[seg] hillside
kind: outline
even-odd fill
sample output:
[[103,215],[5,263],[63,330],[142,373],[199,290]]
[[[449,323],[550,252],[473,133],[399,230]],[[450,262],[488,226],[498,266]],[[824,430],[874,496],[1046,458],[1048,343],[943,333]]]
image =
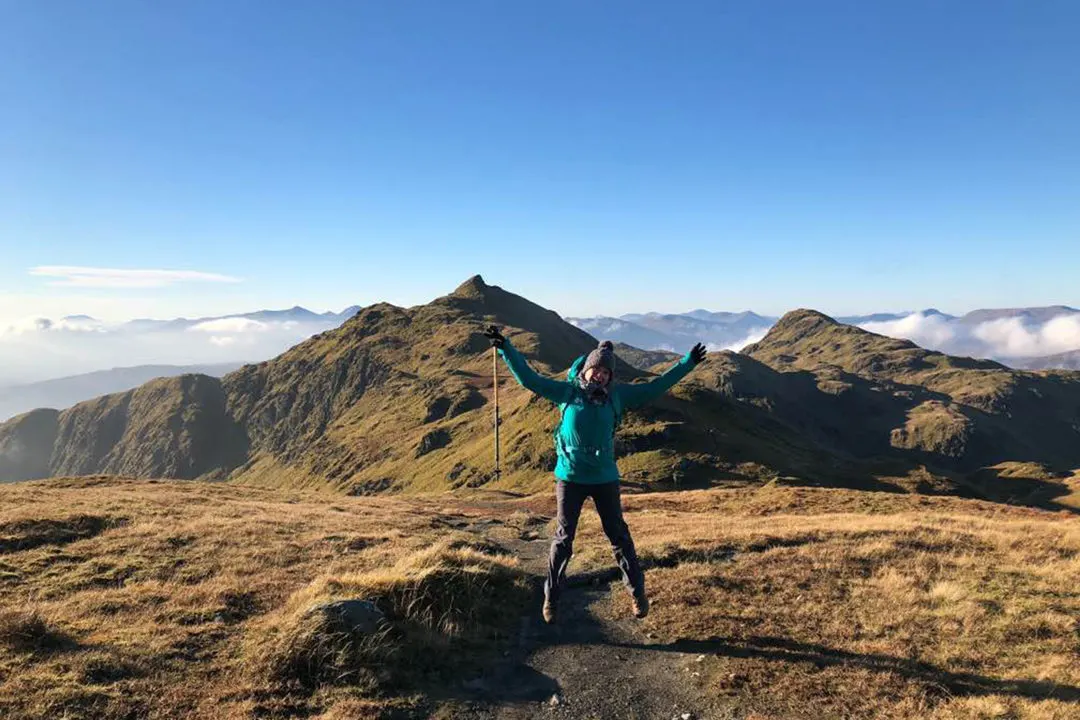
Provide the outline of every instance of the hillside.
[[0,422],[16,415],[40,408],[64,409],[83,401],[104,395],[126,391],[160,377],[173,377],[185,374],[202,374],[219,377],[240,367],[244,364],[237,362],[209,365],[187,366],[163,365],[147,365],[118,368],[27,384],[0,388]]
[[782,371],[806,371],[818,378],[839,382],[841,392],[865,387],[885,398],[881,413],[864,411],[858,421],[892,426],[888,439],[894,448],[924,455],[927,460],[962,469],[972,470],[1006,461],[1027,461],[1050,465],[1064,472],[1080,466],[1080,374],[1019,372],[992,361],[953,357],[920,348],[909,341],[896,340],[844,325],[821,314],[804,310],[787,314],[762,341],[745,349],[747,355]]
[[614,349],[617,357],[637,369],[646,371],[656,366],[669,365],[679,360],[680,356],[672,352],[660,350],[643,350],[625,343],[615,342]]
[[58,411],[51,409],[39,409],[24,414],[0,425],[0,482],[5,482],[44,477],[53,474],[50,465],[52,453],[56,443],[58,428]]
[[[502,366],[503,476],[492,475],[491,353],[480,331],[488,323],[501,325],[541,372],[557,375],[597,341],[554,313],[475,277],[448,295],[412,309],[383,304],[367,307],[339,328],[317,335],[270,361],[245,367],[220,379],[192,376],[155,382],[133,391],[82,403],[60,414],[18,418],[0,426],[0,480],[106,472],[146,477],[213,478],[271,487],[328,488],[352,494],[482,487],[528,491],[547,488],[554,456],[550,435],[558,416],[552,405],[518,388]],[[782,318],[764,339],[741,354],[718,352],[657,406],[628,414],[618,436],[619,464],[628,486],[652,489],[759,483],[788,476],[806,484],[963,495],[1053,507],[1070,492],[1064,479],[1080,466],[1080,375],[1017,372],[992,362],[950,357],[838,323],[814,311],[797,311]],[[665,368],[669,357],[622,346],[619,373],[624,380],[642,379]]]
[[[229,476],[238,481],[287,486],[331,486],[347,492],[366,493],[397,489],[435,489],[490,483],[492,465],[490,351],[480,331],[488,323],[501,324],[543,373],[562,373],[575,357],[594,348],[597,341],[551,312],[475,277],[448,295],[412,309],[382,304],[366,308],[341,327],[314,337],[271,361],[246,367],[218,381],[205,379],[198,383],[208,391],[204,402],[181,395],[159,399],[174,410],[169,423],[150,433],[151,419],[129,393],[79,404],[59,416],[57,440],[48,460],[38,457],[31,467],[48,467],[50,474],[109,472],[189,478]],[[551,406],[516,387],[502,367],[505,487],[546,487],[554,457],[549,434],[556,417]],[[672,400],[655,409],[627,417],[626,461],[635,477],[669,478],[684,457],[657,450],[684,425],[685,404]],[[228,447],[209,447],[174,437],[181,423],[186,434],[220,438]],[[629,381],[643,373],[622,362],[618,374]],[[701,444],[701,437],[681,443],[686,449]],[[707,456],[696,468],[721,461]],[[32,477],[24,473],[6,480]]]
[[537,622],[538,590],[553,509],[550,498],[471,492],[428,496],[356,498],[220,484],[125,480],[90,476],[0,487],[0,716],[6,720],[265,719],[441,718],[446,719],[729,718],[974,719],[1066,720],[1080,713],[1078,645],[1080,529],[1077,516],[952,498],[782,486],[635,495],[625,501],[654,602],[649,618],[633,621],[595,514],[585,514],[558,629]]

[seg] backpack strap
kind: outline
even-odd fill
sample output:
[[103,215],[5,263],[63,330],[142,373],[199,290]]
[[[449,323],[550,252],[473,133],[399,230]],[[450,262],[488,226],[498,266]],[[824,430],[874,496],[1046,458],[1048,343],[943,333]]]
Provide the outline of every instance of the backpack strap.
[[[587,355],[581,355],[573,362],[567,372],[567,380],[572,383],[576,383],[577,381],[578,375],[587,358]],[[564,411],[569,401],[572,400],[572,394],[568,399],[559,405],[560,412]]]
[[612,392],[609,396],[614,413],[613,436],[621,424],[623,413],[623,409],[621,397],[618,392]]

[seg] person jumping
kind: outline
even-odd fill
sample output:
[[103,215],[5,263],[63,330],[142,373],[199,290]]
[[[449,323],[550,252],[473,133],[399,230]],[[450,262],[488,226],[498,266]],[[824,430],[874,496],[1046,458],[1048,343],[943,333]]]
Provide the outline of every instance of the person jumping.
[[610,341],[604,341],[592,352],[577,359],[568,372],[566,382],[542,376],[531,368],[524,357],[495,326],[490,326],[484,333],[506,363],[514,377],[524,388],[559,405],[562,420],[555,434],[557,462],[554,472],[556,479],[557,525],[550,549],[547,576],[544,587],[543,619],[550,624],[555,622],[559,596],[573,550],[573,543],[581,510],[586,499],[592,498],[627,589],[632,595],[634,616],[642,619],[650,611],[644,579],[631,535],[622,513],[619,472],[615,461],[614,435],[624,409],[639,407],[659,398],[706,358],[706,349],[700,342],[661,376],[642,384],[613,383],[615,366],[614,348]]

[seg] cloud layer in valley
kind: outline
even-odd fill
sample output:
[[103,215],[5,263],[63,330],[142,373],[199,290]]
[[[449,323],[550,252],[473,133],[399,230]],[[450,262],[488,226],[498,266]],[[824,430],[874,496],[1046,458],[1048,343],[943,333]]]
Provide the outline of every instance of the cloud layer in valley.
[[1041,357],[1080,349],[1080,312],[1062,314],[1041,322],[1028,320],[1021,316],[997,318],[977,323],[965,322],[963,318],[951,318],[940,315],[917,313],[892,321],[864,323],[860,326],[875,333],[911,340],[924,347],[953,354],[1000,359]]
[[[959,318],[933,310],[911,313],[882,313],[842,318],[842,321],[882,335],[910,340],[923,347],[956,355],[990,358],[1021,367],[1073,367],[1071,356],[1080,351],[1080,311],[1066,306],[993,310],[978,310]],[[749,313],[717,313],[698,310],[690,313],[665,315],[656,313],[629,315],[620,317],[568,318],[572,323],[600,338],[608,338],[646,349],[682,352],[696,341],[704,341],[710,350],[739,350],[763,338],[776,319]],[[1055,357],[1043,359],[1069,352],[1070,358]]]
[[30,318],[0,325],[0,386],[20,384],[115,367],[149,364],[168,364],[185,365],[264,360],[274,356],[312,335],[335,327],[343,321],[344,315],[310,315],[302,320],[283,319],[263,320],[239,316],[196,321],[144,321],[112,325],[82,316],[60,319]]
[[727,350],[737,352],[749,345],[760,341],[764,338],[770,327],[762,327],[750,331],[747,335],[736,341],[723,345],[712,343],[707,343],[707,350],[712,351]]
[[[260,361],[274,356],[314,334],[336,327],[358,309],[352,308],[340,314],[318,314],[299,308],[283,311],[261,312],[196,320],[140,320],[123,323],[107,323],[82,314],[55,319],[32,317],[15,321],[0,321],[0,387],[112,368],[149,364],[194,365]],[[981,311],[959,318],[930,311],[859,323],[861,328],[887,336],[908,339],[924,347],[958,355],[988,358],[1025,365],[1023,360],[1067,353],[1080,348],[1080,313],[1067,308],[1030,311]],[[677,338],[621,320],[602,323],[601,327],[589,327],[589,320],[577,322],[598,337],[610,337],[647,349],[673,349],[682,353],[695,338],[706,341],[711,349],[738,350],[761,339],[769,328],[758,323],[736,332],[729,328],[717,337],[701,336],[700,321],[687,317],[686,322],[694,326],[679,330],[688,334]],[[617,331],[631,327],[640,331],[632,337],[622,338]],[[665,321],[681,322],[677,316],[664,316]]]

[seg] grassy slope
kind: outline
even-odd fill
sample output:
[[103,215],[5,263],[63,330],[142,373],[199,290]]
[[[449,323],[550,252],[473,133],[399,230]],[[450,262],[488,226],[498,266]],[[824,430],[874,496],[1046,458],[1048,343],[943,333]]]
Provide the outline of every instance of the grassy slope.
[[[491,353],[480,331],[488,323],[500,324],[540,372],[559,377],[577,355],[594,348],[596,340],[550,311],[474,277],[450,294],[415,308],[372,305],[337,329],[309,339],[269,362],[248,366],[221,379],[192,376],[155,381],[136,390],[83,403],[60,414],[25,416],[0,426],[0,479],[105,473],[150,477],[223,479],[264,487],[337,490],[346,494],[431,491],[480,486],[529,492],[546,487],[554,461],[551,433],[558,415],[551,403],[529,396],[502,369],[503,476],[493,476]],[[784,317],[748,354],[716,353],[658,404],[628,414],[618,436],[621,470],[629,485],[654,489],[749,483],[787,475],[812,485],[960,494],[1051,507],[1070,492],[1064,481],[1078,466],[1080,375],[1019,373],[994,363],[946,356],[839,324],[816,312],[799,310]],[[663,355],[629,351],[617,371],[622,380],[643,380],[647,373],[633,366],[656,360],[652,373],[665,369]]]
[[[486,323],[499,323],[540,373],[561,377],[575,357],[595,347],[595,340],[553,313],[475,278],[450,295],[408,310],[383,304],[366,309],[340,329],[307,341],[267,364],[249,367],[225,379],[234,413],[251,434],[254,460],[232,473],[235,481],[271,487],[329,487],[359,493],[395,490],[428,491],[477,485],[530,492],[546,487],[555,460],[551,437],[558,415],[553,405],[519,388],[500,360],[503,467],[503,480],[492,483],[493,456],[491,354],[480,332]],[[786,431],[758,427],[757,420],[716,403],[691,403],[694,383],[686,383],[654,408],[628,413],[621,434],[625,446],[621,465],[632,484],[671,480],[683,457],[696,462],[691,478],[740,474],[742,462],[757,457],[787,458]],[[425,436],[441,432],[447,444],[423,455],[417,452]],[[625,382],[645,378],[645,373],[621,362],[617,373]],[[442,402],[443,414],[432,412]],[[346,386],[353,395],[340,396]]]
[[1077,409],[1080,405],[1080,374],[1063,372],[1028,372],[1012,370],[992,361],[950,356],[920,348],[911,342],[889,338],[838,323],[816,311],[800,310],[786,314],[762,341],[744,349],[749,356],[782,370],[803,370],[821,373],[831,367],[864,379],[885,384],[880,388],[912,400],[905,427],[893,437],[894,447],[919,448],[940,456],[967,459],[966,465],[989,465],[1003,461],[1035,461],[1059,466],[1059,470],[1075,470],[1078,426]]
[[[397,711],[425,716],[460,676],[500,656],[528,595],[521,568],[495,545],[502,538],[535,531],[552,509],[548,494],[519,500],[495,494],[349,498],[237,486],[89,478],[0,487],[0,715],[6,718],[283,717],[300,714],[323,718],[374,717]],[[760,488],[662,493],[627,497],[627,515],[646,565],[655,609],[642,628],[657,637],[657,653],[667,647],[703,653],[698,682],[735,717],[982,717],[1071,718],[1080,710],[1080,589],[1080,526],[1077,516],[949,498],[787,487],[772,483]],[[324,598],[372,598],[391,614],[391,628],[371,643],[351,644],[309,620],[306,610]],[[585,515],[574,571],[609,565],[609,556],[592,513]]]

